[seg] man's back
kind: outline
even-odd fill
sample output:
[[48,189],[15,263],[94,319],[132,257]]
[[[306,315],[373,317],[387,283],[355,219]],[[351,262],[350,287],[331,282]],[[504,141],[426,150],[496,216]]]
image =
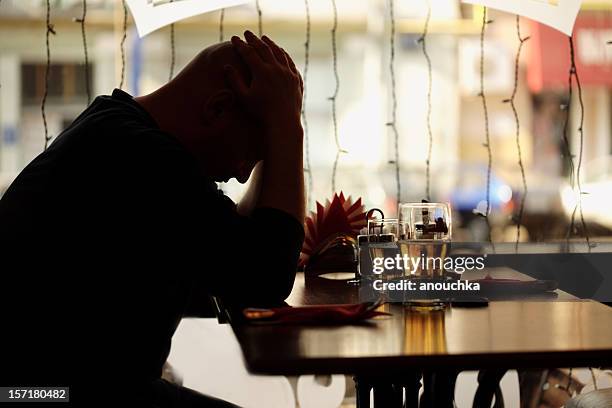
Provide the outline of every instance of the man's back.
[[[48,367],[52,378],[79,372],[72,370],[88,365],[100,373],[116,369],[115,364],[130,371],[134,378],[145,379],[155,375],[163,363],[171,335],[189,291],[193,275],[176,258],[179,250],[188,251],[187,242],[195,223],[189,224],[177,207],[185,197],[171,195],[173,191],[189,192],[197,202],[204,203],[204,185],[199,186],[196,170],[191,159],[173,139],[155,129],[155,123],[126,96],[116,93],[115,98],[99,97],[47,150],[28,165],[7,191],[0,202],[0,221],[3,246],[2,260],[8,285],[4,285],[3,312],[9,321],[15,344],[6,349],[12,354],[21,349],[19,366],[27,368],[26,359],[49,359],[58,365],[32,363],[32,370]],[[67,358],[76,350],[83,350],[81,358]],[[123,337],[129,327],[130,337]]]
[[[204,282],[212,290],[223,287],[222,266],[228,263],[227,254],[237,249],[227,240],[236,234],[257,233],[264,223],[284,235],[287,257],[269,265],[283,271],[270,291],[278,301],[290,291],[293,275],[287,276],[286,269],[295,263],[303,237],[300,224],[277,210],[263,209],[253,217],[237,216],[230,200],[219,194],[213,183],[200,177],[194,160],[175,139],[159,130],[152,118],[125,93],[116,90],[112,97],[99,97],[47,150],[26,167],[0,200],[0,236],[4,279],[1,310],[8,343],[3,350],[9,363],[3,374],[15,384],[63,384],[92,383],[93,378],[103,378],[119,371],[125,373],[124,383],[146,382],[158,376],[169,349],[170,339],[194,284]],[[251,259],[263,251],[254,247]]]

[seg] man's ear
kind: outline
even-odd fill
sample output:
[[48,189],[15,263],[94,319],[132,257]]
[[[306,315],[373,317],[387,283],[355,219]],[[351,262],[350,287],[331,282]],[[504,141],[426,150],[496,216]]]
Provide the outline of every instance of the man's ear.
[[234,106],[234,96],[232,92],[228,90],[219,90],[213,94],[204,102],[203,109],[203,121],[206,123],[211,123],[220,119]]

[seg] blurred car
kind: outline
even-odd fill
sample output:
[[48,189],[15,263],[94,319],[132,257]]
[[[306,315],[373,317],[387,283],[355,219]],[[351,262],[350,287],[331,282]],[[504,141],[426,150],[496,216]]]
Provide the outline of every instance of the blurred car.
[[579,203],[579,192],[577,184],[573,187],[567,183],[561,187],[561,199],[564,212],[569,219],[576,208],[576,225],[579,225],[580,215],[580,204],[582,208],[582,213],[586,222],[612,229],[612,209],[609,202],[612,198],[612,156],[604,156],[588,163],[582,167],[580,176],[582,195]]
[[[449,192],[448,198],[455,213],[453,220],[455,225],[460,228],[465,228],[469,233],[468,239],[476,241],[486,240],[488,236],[488,228],[482,215],[486,213],[487,205],[487,166],[479,163],[465,163],[457,166],[454,170],[453,177],[455,181]],[[515,204],[513,200],[514,196],[511,184],[492,170],[490,179],[489,204],[489,221],[492,226],[504,226],[509,223]]]

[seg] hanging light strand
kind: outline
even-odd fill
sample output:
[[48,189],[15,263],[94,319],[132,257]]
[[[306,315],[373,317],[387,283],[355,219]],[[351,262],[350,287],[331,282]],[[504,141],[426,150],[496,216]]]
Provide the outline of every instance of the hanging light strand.
[[224,40],[224,26],[225,12],[225,8],[221,9],[219,19],[219,42],[223,42]]
[[46,102],[48,95],[51,66],[51,57],[50,36],[56,34],[54,27],[51,23],[51,11],[50,0],[46,0],[46,64],[45,75],[44,90],[41,105],[41,113],[44,129],[44,150],[46,150],[52,137],[49,135],[48,126],[46,115]]
[[262,14],[262,10],[260,6],[260,1],[258,0],[256,0],[256,8],[258,19],[258,33],[260,38],[263,34],[263,27]]
[[522,37],[520,29],[520,17],[516,14],[516,30],[519,43],[515,58],[514,73],[514,84],[512,93],[510,98],[502,101],[505,103],[509,103],[513,113],[515,121],[515,136],[518,158],[518,163],[520,170],[522,180],[523,192],[519,206],[518,212],[515,218],[516,228],[515,251],[517,251],[520,238],[521,226],[525,202],[528,191],[525,168],[522,158],[522,152],[520,140],[520,122],[515,100],[518,91],[519,71],[519,65],[521,53],[524,43],[529,40],[530,37]]
[[397,97],[396,86],[395,63],[395,44],[396,26],[394,10],[394,0],[389,0],[390,29],[389,46],[390,48],[389,69],[391,85],[391,120],[386,123],[393,133],[395,154],[394,160],[389,163],[395,164],[396,193],[397,205],[399,206],[401,199],[401,186],[400,171],[399,148],[399,134],[396,123],[397,113]]
[[121,57],[121,69],[119,89],[123,89],[125,78],[126,63],[125,42],[127,38],[127,27],[128,13],[127,6],[125,0],[122,0],[123,13],[123,17],[122,38],[120,43]]
[[488,110],[484,86],[484,40],[486,28],[487,25],[492,23],[493,21],[487,19],[487,7],[483,7],[483,13],[480,37],[480,90],[479,95],[481,98],[483,107],[485,130],[485,141],[484,146],[487,150],[488,162],[487,166],[486,187],[486,207],[483,216],[486,222],[487,228],[488,239],[491,244],[493,244],[491,233],[491,228],[489,220],[489,214],[491,209],[490,198],[491,173],[492,169],[492,151],[490,141]]
[[304,172],[306,173],[308,179],[307,188],[307,193],[309,208],[311,207],[313,190],[313,177],[310,159],[309,138],[309,130],[306,110],[307,92],[307,82],[309,65],[310,53],[311,29],[310,8],[308,0],[304,0],[306,19],[306,26],[304,48],[304,54],[303,81],[304,87],[302,109],[301,113],[304,130],[305,164]]
[[80,24],[82,41],[83,45],[84,61],[84,76],[85,86],[87,98],[87,105],[91,104],[91,94],[89,72],[89,62],[86,29],[87,3],[87,0],[82,0],[82,13],[80,18],[73,19],[73,21]]
[[426,162],[426,197],[428,201],[431,201],[431,192],[430,185],[431,178],[430,174],[433,143],[433,134],[431,122],[432,102],[432,66],[431,59],[428,52],[426,43],[431,15],[431,4],[428,2],[428,9],[422,34],[418,41],[421,45],[423,55],[426,61],[428,76],[427,99],[427,108],[426,123],[428,135],[428,146]]
[[[564,151],[563,155],[566,159],[568,167],[568,177],[571,188],[574,190],[574,156],[571,150],[568,133],[572,98],[573,94],[573,77],[571,63],[568,78],[568,96],[567,103],[561,105],[561,110],[564,110],[566,114],[563,129],[563,143],[565,151]],[[574,229],[575,213],[576,208],[574,208],[566,234],[566,239],[569,249],[569,239]]]
[[[171,57],[171,61],[170,66],[169,77],[168,81],[172,80],[174,74],[176,59],[176,52],[175,29],[175,25],[174,23],[170,25],[170,37]],[[170,4],[171,3],[175,0],[170,0]]]
[[171,24],[170,29],[170,37],[171,55],[171,59],[169,75],[169,81],[173,78],[176,60],[176,54],[175,33],[175,24]]
[[331,183],[333,195],[336,191],[336,180],[337,168],[339,163],[340,155],[347,152],[341,148],[339,140],[337,118],[337,108],[336,104],[340,86],[340,80],[338,72],[337,40],[336,35],[337,35],[338,19],[336,2],[335,0],[331,0],[333,11],[333,25],[331,31],[332,58],[333,64],[333,70],[335,81],[335,87],[333,95],[328,98],[331,102],[331,107],[332,119],[334,138],[337,150],[336,153],[332,171]]
[[[582,89],[575,61],[575,57],[573,37],[569,36],[570,54],[570,90],[571,88],[571,81],[572,75],[575,80],[578,96],[580,111],[580,117],[578,129],[579,135],[579,145],[578,162],[575,177],[578,190],[578,199],[573,211],[570,223],[572,229],[575,222],[575,217],[577,208],[579,209],[579,213],[584,236],[589,250],[591,249],[591,246],[588,229],[584,217],[582,207],[582,197],[583,193],[581,185],[581,170],[583,158],[584,142],[584,105],[582,93]],[[570,111],[568,107],[568,116],[570,115]]]

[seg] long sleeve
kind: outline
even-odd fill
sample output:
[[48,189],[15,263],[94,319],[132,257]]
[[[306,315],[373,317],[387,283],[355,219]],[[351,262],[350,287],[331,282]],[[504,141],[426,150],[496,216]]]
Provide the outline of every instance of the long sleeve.
[[277,303],[285,299],[292,289],[300,251],[304,237],[303,226],[293,217],[280,210],[269,208],[256,208],[250,216],[239,215],[233,202],[219,191],[214,183],[202,180],[186,159],[175,153],[165,155],[163,167],[156,178],[157,194],[164,197],[160,204],[163,208],[162,217],[158,221],[168,236],[183,242],[180,246],[172,243],[173,251],[181,253],[181,247],[188,248],[186,255],[193,262],[193,266],[184,264],[182,259],[178,260],[177,267],[191,269],[197,285],[206,292],[223,297],[239,304],[260,304]]

